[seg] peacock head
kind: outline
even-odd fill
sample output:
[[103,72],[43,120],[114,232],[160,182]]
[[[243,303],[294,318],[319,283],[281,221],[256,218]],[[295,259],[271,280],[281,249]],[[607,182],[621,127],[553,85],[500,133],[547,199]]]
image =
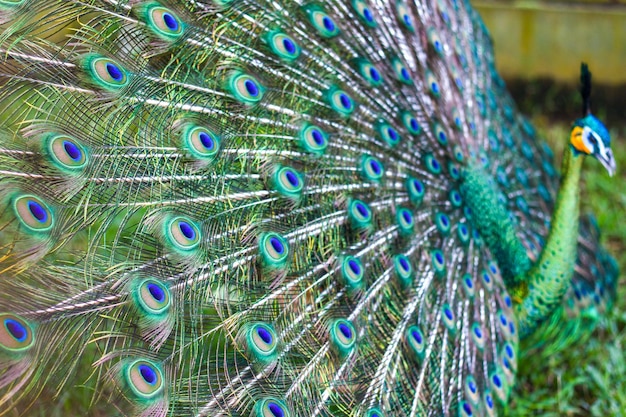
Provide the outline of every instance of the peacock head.
[[616,164],[610,146],[610,136],[608,131],[601,121],[590,113],[584,117],[576,120],[572,129],[570,139],[570,143],[577,152],[595,157],[607,170],[610,176],[614,175],[616,168]]

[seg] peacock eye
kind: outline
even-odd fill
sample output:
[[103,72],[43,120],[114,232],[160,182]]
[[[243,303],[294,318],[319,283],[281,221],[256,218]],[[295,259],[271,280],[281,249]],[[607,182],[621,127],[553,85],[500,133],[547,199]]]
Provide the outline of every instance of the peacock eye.
[[273,178],[275,190],[284,195],[291,197],[298,195],[302,192],[304,185],[303,175],[292,168],[288,167],[281,167],[275,171],[274,178]]
[[261,255],[266,263],[271,266],[278,266],[282,265],[287,261],[289,254],[289,248],[287,240],[279,234],[272,232],[266,234],[260,239],[259,248]]
[[0,352],[3,350],[11,352],[25,351],[34,345],[34,335],[33,330],[29,324],[19,316],[12,314],[5,313],[0,315]]
[[257,103],[262,99],[264,92],[264,88],[260,85],[256,79],[249,75],[240,73],[236,73],[229,79],[229,88],[235,99],[245,104],[252,105]]
[[71,171],[76,171],[84,168],[88,160],[87,154],[82,145],[72,138],[64,135],[54,135],[47,140],[47,150],[53,161],[60,169]]
[[188,150],[196,157],[203,159],[212,159],[216,156],[220,149],[220,141],[218,136],[206,128],[197,126],[190,126],[183,134],[183,141]]
[[150,399],[160,394],[164,386],[162,371],[154,364],[146,360],[138,360],[128,365],[126,372],[126,380],[131,390],[137,397],[145,399]]
[[172,40],[179,37],[183,31],[183,24],[174,12],[164,7],[159,6],[155,6],[148,9],[146,15],[148,24],[151,30],[161,37]]
[[347,117],[355,110],[355,104],[353,100],[345,91],[337,89],[331,89],[327,95],[330,106],[342,116]]
[[301,50],[299,46],[292,38],[281,32],[276,32],[272,33],[266,38],[271,49],[278,57],[286,61],[292,61],[298,58],[300,54]]
[[13,204],[14,212],[23,225],[31,231],[36,232],[47,231],[52,228],[54,221],[53,215],[47,204],[37,197],[30,195],[23,195],[15,199]]
[[114,60],[100,56],[92,56],[87,59],[86,66],[92,77],[95,82],[104,88],[111,90],[116,90],[125,86],[128,84],[129,78],[125,69]]
[[139,307],[145,311],[145,312],[159,315],[168,311],[170,304],[170,291],[164,284],[152,279],[147,279],[139,285],[136,291],[136,299]]
[[362,0],[353,0],[352,4],[354,9],[365,24],[370,27],[376,27],[376,22],[374,18],[373,14],[371,10],[366,2]]
[[166,235],[171,244],[179,250],[188,251],[193,249],[199,245],[201,237],[200,231],[197,225],[187,218],[181,217],[171,219],[166,229]]
[[300,144],[305,150],[314,154],[321,155],[323,154],[328,146],[328,137],[326,133],[318,127],[311,125],[307,125],[301,130],[300,137]]
[[361,76],[372,86],[378,86],[382,84],[383,80],[382,76],[379,70],[372,64],[369,61],[363,60],[358,63],[358,70]]
[[256,411],[254,415],[256,417],[289,417],[290,413],[288,409],[283,402],[275,398],[268,398],[263,400],[258,401],[255,407]]
[[308,9],[309,19],[312,25],[313,25],[320,35],[326,38],[330,38],[338,35],[340,31],[334,20],[325,12],[318,7],[314,6],[309,8]]

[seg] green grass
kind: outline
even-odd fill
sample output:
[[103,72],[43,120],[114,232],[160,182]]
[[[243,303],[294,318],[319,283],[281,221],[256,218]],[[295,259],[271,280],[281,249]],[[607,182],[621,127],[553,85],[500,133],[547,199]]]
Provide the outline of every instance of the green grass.
[[[512,401],[507,414],[511,417],[536,415],[549,416],[626,416],[626,284],[622,273],[615,307],[611,313],[601,319],[596,330],[592,334],[561,352],[546,357],[536,354],[521,360],[516,386],[511,395]],[[621,271],[626,271],[626,222],[624,218],[626,211],[626,152],[626,125],[623,120],[621,126],[609,126],[612,136],[612,145],[618,168],[617,175],[611,178],[597,161],[591,160],[585,162],[582,190],[582,211],[595,213],[602,232],[602,241],[619,263]],[[534,122],[541,135],[547,139],[557,155],[561,155],[569,134],[570,126],[565,124],[550,124],[544,117],[534,117]]]

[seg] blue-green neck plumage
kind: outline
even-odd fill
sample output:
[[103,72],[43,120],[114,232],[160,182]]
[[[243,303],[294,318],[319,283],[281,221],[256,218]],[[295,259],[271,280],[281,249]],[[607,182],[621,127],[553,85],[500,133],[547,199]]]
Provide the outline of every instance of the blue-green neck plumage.
[[521,335],[523,336],[532,332],[554,309],[560,303],[563,296],[569,287],[573,275],[576,257],[579,217],[579,187],[580,175],[584,157],[580,154],[576,155],[569,145],[564,153],[561,182],[559,192],[548,238],[539,259],[526,275],[525,280],[528,284],[528,292],[520,304],[516,305],[516,314]]
[[503,200],[497,197],[502,194],[497,188],[492,177],[476,164],[465,169],[463,182],[461,189],[465,203],[472,210],[471,219],[473,226],[477,229],[493,255],[497,260],[508,289],[521,285],[521,280],[526,272],[530,269],[531,263],[527,255],[526,250],[518,237],[516,227]]
[[576,257],[579,209],[579,182],[583,156],[574,154],[572,148],[568,147],[564,155],[561,184],[548,238],[539,260],[533,265],[528,257],[527,253],[518,236],[516,227],[503,200],[498,198],[500,193],[491,176],[477,166],[469,167],[464,174],[464,180],[461,189],[465,202],[472,210],[472,222],[497,260],[508,290],[518,302],[516,310],[521,336],[531,333],[535,327],[547,317],[560,302],[569,285],[573,274]]

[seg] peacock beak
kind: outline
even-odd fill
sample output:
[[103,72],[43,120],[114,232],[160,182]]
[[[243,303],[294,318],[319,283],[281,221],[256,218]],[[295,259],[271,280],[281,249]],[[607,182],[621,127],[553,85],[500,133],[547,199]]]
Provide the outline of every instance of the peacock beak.
[[608,146],[604,148],[602,148],[600,152],[596,154],[596,157],[600,162],[606,169],[611,177],[614,175],[616,168],[616,164],[611,150]]

